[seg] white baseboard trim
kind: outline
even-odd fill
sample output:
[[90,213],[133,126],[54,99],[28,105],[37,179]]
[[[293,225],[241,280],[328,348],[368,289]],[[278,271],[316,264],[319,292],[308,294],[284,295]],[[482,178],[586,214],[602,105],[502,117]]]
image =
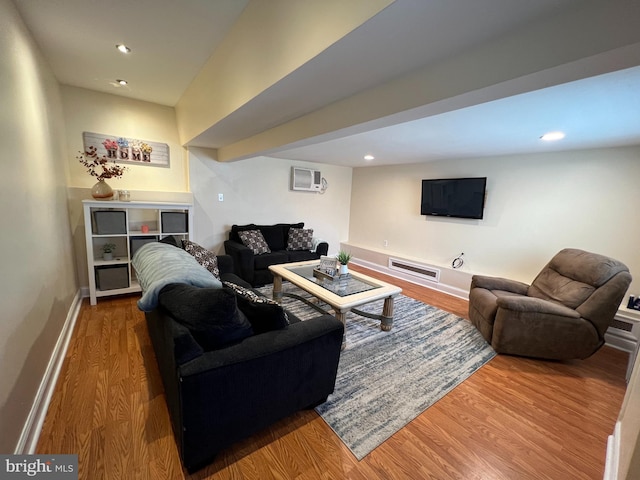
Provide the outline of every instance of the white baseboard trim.
[[76,293],[69,310],[66,319],[53,351],[34,400],[33,404],[24,426],[15,450],[14,454],[34,454],[41,431],[69,344],[79,313],[82,302],[82,294],[80,290]]
[[618,478],[620,443],[620,430],[621,424],[618,420],[614,428],[614,433],[608,437],[605,462],[605,468],[603,480],[615,480]]
[[431,282],[412,275],[406,274],[400,271],[394,270],[384,266],[375,263],[360,259],[354,259],[351,263],[367,268],[371,270],[422,286],[428,288],[442,292],[463,299],[468,300],[468,291],[442,283]]
[[622,336],[617,333],[616,329],[609,327],[604,336],[605,340],[605,344],[614,348],[627,352],[633,352],[637,344],[637,340],[630,338],[626,336]]

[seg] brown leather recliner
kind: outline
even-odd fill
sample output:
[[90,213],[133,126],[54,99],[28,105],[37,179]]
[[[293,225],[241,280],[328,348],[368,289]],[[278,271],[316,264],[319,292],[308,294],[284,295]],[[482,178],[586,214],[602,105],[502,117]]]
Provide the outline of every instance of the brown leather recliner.
[[600,255],[576,249],[564,249],[554,256],[530,285],[508,279],[475,275],[472,280],[469,298],[469,318],[495,351],[499,353],[558,360],[579,358],[584,359],[596,352],[604,343],[604,335],[629,287],[632,278],[627,267],[619,261]]

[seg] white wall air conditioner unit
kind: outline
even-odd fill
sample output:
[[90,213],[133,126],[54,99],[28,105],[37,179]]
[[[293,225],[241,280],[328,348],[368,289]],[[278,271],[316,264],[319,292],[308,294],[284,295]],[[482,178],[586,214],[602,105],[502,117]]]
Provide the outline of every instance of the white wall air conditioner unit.
[[322,178],[321,171],[297,167],[291,167],[291,189],[298,191],[322,191]]

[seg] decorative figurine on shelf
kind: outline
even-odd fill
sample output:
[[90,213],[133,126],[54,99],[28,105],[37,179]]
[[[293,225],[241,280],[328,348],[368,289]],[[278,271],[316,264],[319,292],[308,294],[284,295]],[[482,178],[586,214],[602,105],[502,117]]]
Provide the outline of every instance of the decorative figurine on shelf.
[[91,189],[92,196],[98,200],[111,200],[114,194],[113,190],[104,180],[114,178],[120,178],[127,168],[123,166],[117,165],[113,159],[109,159],[103,155],[98,156],[96,147],[90,146],[85,152],[81,152],[77,157],[82,165],[86,167],[89,174],[94,177],[97,177],[98,181]]

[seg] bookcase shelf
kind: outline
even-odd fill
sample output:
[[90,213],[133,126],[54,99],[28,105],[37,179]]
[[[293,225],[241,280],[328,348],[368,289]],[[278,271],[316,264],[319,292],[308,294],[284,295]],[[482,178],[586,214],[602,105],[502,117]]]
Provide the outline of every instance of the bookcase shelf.
[[[154,202],[130,201],[132,202],[83,200],[83,206],[90,301],[91,305],[97,305],[97,298],[138,292],[141,290],[135,276],[135,271],[131,265],[131,259],[137,248],[150,241],[156,241],[170,235],[178,240],[192,239],[193,223],[193,205],[189,203]],[[102,247],[109,242],[116,245],[112,260],[103,260]]]

